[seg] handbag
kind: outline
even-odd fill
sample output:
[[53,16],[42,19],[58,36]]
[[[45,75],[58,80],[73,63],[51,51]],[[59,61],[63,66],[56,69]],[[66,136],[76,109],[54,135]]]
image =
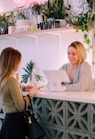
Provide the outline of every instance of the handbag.
[[30,104],[27,108],[26,105],[26,100],[25,103],[24,117],[25,125],[25,136],[26,136],[30,139],[42,139],[43,136],[45,136],[45,133],[38,121],[35,114],[34,114],[32,105],[31,100],[31,99],[28,95],[30,102]]

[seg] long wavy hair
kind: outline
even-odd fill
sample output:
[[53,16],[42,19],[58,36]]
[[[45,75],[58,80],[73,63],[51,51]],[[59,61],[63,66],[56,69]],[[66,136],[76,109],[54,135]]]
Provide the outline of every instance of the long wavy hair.
[[21,60],[21,53],[17,50],[11,47],[6,47],[8,48],[3,49],[0,55],[0,90],[3,88],[6,83],[7,80],[12,73],[13,71],[14,73],[17,69]]

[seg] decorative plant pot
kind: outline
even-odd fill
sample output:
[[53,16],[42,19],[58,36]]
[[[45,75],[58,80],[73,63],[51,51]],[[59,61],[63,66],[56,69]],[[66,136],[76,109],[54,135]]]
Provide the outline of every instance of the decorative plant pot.
[[67,24],[65,19],[60,19],[60,27],[66,27],[66,23]]
[[0,27],[0,34],[5,34],[5,29],[4,28]]
[[55,22],[55,28],[65,27],[66,25],[66,20],[64,19],[56,19]]
[[25,26],[30,26],[31,24],[30,20],[26,19],[18,19],[20,20],[16,20],[16,27]]

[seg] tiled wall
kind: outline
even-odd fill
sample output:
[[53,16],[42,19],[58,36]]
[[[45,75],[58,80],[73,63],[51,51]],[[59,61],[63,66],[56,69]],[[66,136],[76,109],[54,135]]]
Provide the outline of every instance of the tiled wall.
[[[33,107],[34,111],[38,118],[40,123],[44,130],[46,134],[46,136],[42,139],[95,139],[95,105],[93,104],[82,103],[76,102],[65,101],[59,100],[55,100],[38,98],[34,98],[33,103]],[[1,105],[0,106],[0,126],[1,128],[2,119],[4,118],[4,114],[3,116]]]
[[34,106],[35,112],[40,120],[40,122],[44,129],[46,133],[46,137],[43,139],[95,139],[95,106],[94,104],[90,104],[75,102],[71,102],[59,100],[55,100],[35,98],[33,102]]

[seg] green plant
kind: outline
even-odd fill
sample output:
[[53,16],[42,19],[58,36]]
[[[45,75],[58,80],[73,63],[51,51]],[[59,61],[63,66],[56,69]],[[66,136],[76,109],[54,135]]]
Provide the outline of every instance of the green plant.
[[42,11],[42,4],[38,4],[37,2],[33,2],[32,9],[34,14],[40,15]]
[[12,26],[10,25],[14,26],[16,21],[15,20],[14,11],[11,11],[8,16],[8,26]]
[[[92,28],[94,28],[95,24],[95,14],[93,14],[92,10],[93,4],[91,0],[89,3],[87,3],[83,2],[83,3],[80,7],[80,8],[83,7],[83,9],[81,13],[74,15],[71,13],[71,6],[69,6],[69,9],[70,13],[68,17],[69,17],[69,20],[68,21],[71,25],[76,26],[77,26],[77,28],[81,29],[83,31],[87,31],[87,32]],[[87,6],[88,4],[87,9],[84,8],[86,3]]]
[[[80,30],[83,32],[84,32],[83,38],[84,36],[84,41],[88,46],[87,51],[91,51],[89,50],[93,48],[92,44],[91,46],[91,41],[88,35],[88,33],[90,30],[95,28],[95,14],[93,14],[92,9],[92,2],[91,0],[88,4],[88,8],[87,12],[84,12],[84,11],[78,15],[77,16],[73,16],[72,14],[72,19],[70,16],[69,21],[69,22],[72,26],[73,25],[77,32]],[[94,37],[95,39],[95,35],[94,33]],[[70,6],[69,9],[70,11]]]
[[[30,81],[32,81],[32,78],[33,74],[32,74],[34,69],[35,63],[31,61],[30,62],[26,64],[26,68],[23,68],[25,72],[24,76],[23,74],[22,77],[21,83],[27,83],[29,78]],[[40,75],[36,73],[37,74],[33,73],[36,75],[34,75],[37,82],[42,80],[43,77]]]
[[75,19],[72,21],[71,22],[72,25],[76,26],[83,31],[87,31],[87,33],[90,29],[95,27],[95,13],[94,15],[91,11],[84,14],[81,14],[73,18]]
[[0,15],[0,28],[3,29],[4,32],[8,27],[8,22],[9,18],[10,17],[6,16],[6,14],[2,14],[4,15]]
[[21,83],[27,83],[29,78],[31,81],[32,77],[32,73],[34,66],[34,64],[31,60],[28,64],[27,62],[26,68],[23,68],[25,72],[24,76],[23,74],[22,77]]
[[16,14],[15,19],[18,20],[23,19],[27,19],[27,17],[25,15],[24,11],[21,11],[19,8],[16,12]]
[[64,5],[64,0],[52,0],[54,1],[48,0],[49,1],[45,3],[45,8],[43,12],[43,15],[47,17],[48,18],[61,19],[65,19],[66,15],[67,17],[66,7]]
[[42,80],[43,77],[41,75],[37,74],[36,75],[36,80],[37,82]]
[[88,46],[88,48],[86,50],[89,52],[91,48],[92,50],[93,46],[91,44],[91,40],[89,38],[87,33],[85,33],[83,37],[84,37],[84,44],[85,42]]
[[19,12],[18,15],[18,19],[26,19],[26,18],[23,12]]

